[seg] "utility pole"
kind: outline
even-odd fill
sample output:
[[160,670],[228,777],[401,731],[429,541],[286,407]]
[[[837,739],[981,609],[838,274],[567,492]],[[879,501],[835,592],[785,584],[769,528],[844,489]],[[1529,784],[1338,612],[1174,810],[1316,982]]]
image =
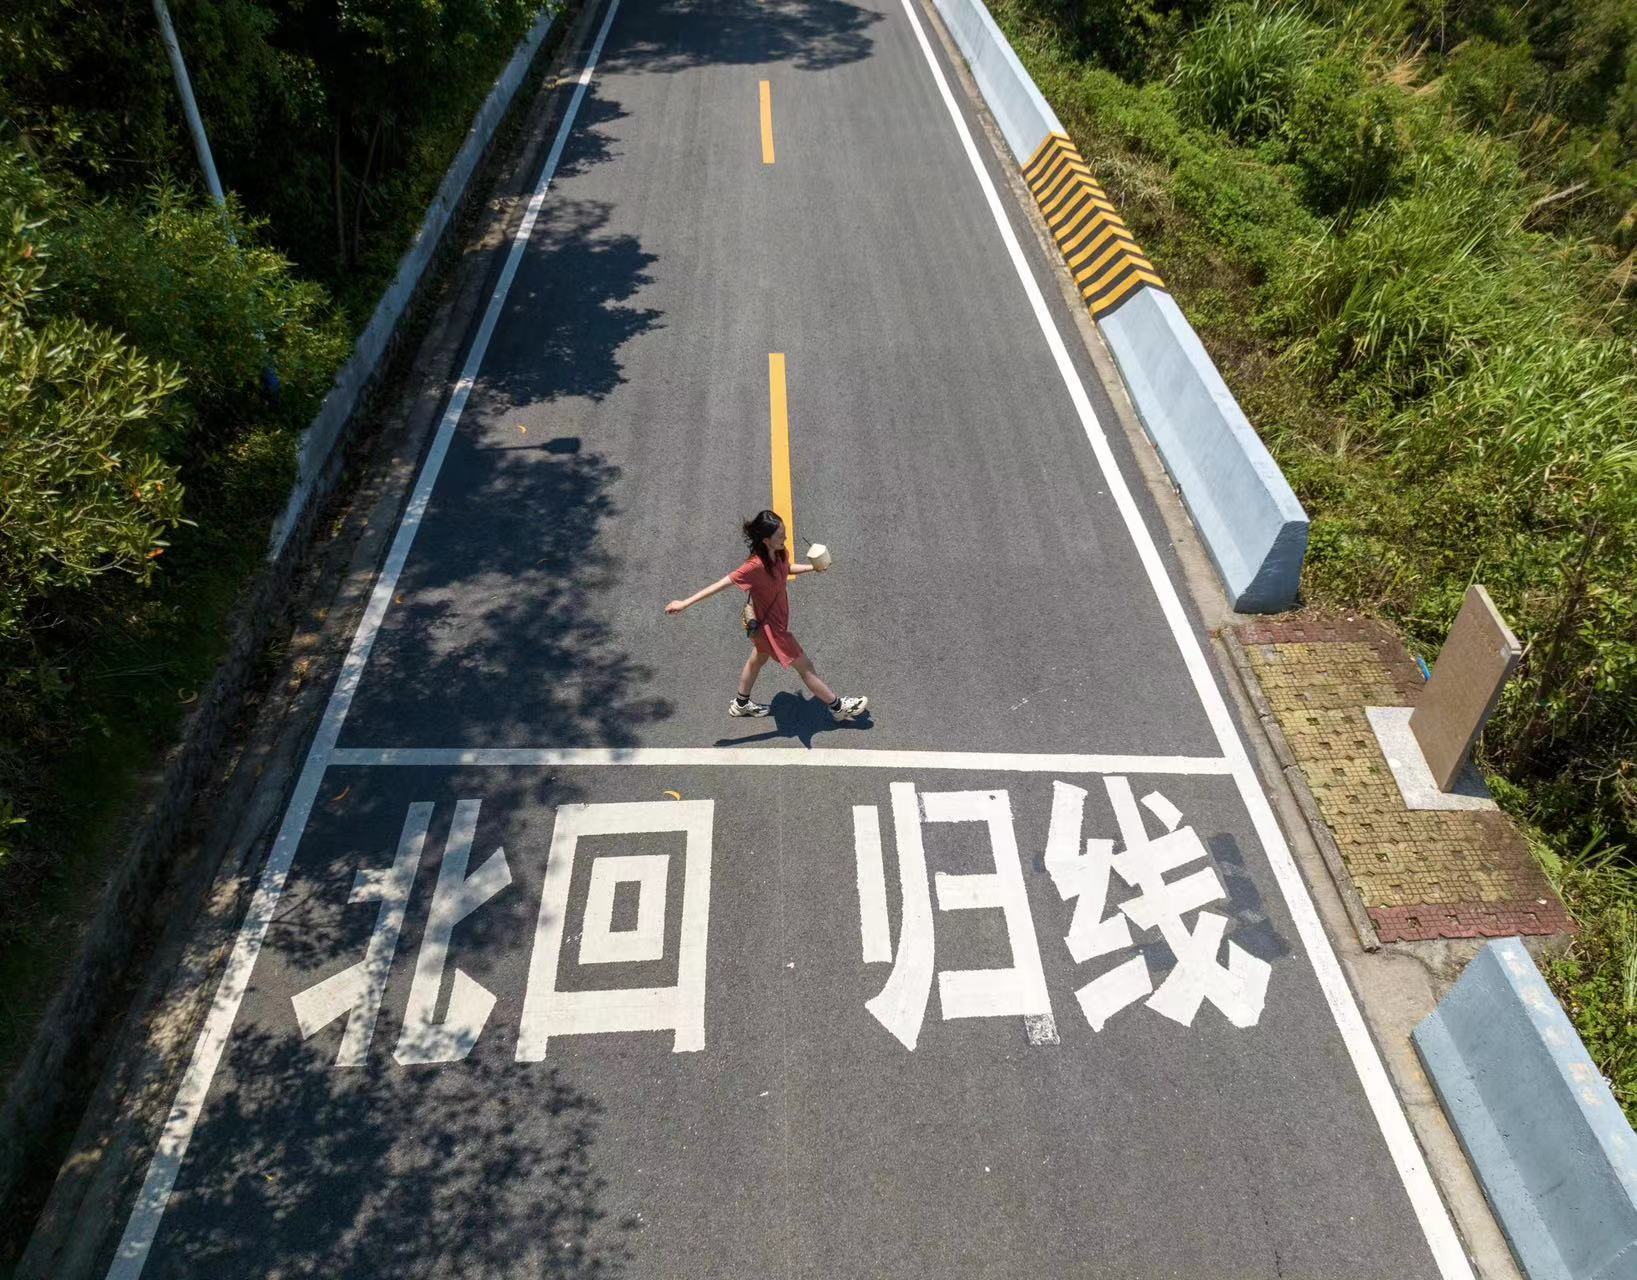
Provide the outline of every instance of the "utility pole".
[[[226,219],[225,195],[218,176],[206,131],[196,103],[184,58],[165,0],[153,0],[153,7],[172,70],[182,108],[209,193]],[[279,382],[276,370],[270,362],[263,370],[263,386],[270,396],[277,398],[279,391]],[[230,224],[226,226],[230,242],[237,244]]]

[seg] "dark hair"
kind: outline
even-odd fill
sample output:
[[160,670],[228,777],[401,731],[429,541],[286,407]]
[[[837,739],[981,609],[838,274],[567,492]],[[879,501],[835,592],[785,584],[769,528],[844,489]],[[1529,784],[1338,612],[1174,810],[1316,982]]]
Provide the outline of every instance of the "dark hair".
[[782,524],[782,519],[774,510],[764,509],[742,524],[742,530],[752,553],[756,555],[769,572],[773,572],[773,561],[766,544],[766,539],[773,535]]

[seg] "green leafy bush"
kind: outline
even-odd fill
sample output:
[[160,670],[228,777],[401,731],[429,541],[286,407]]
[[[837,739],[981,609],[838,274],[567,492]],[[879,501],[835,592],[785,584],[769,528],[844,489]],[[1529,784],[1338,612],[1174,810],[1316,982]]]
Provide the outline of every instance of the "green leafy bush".
[[0,204],[0,499],[0,647],[26,638],[42,601],[55,593],[83,589],[103,574],[120,573],[146,580],[164,547],[163,534],[181,519],[182,489],[174,469],[162,461],[154,444],[172,415],[171,397],[182,385],[174,366],[149,360],[114,333],[71,317],[40,317],[47,256],[37,248],[37,227],[14,205]]
[[1123,74],[1139,74],[1166,61],[1184,30],[1210,9],[1209,0],[1042,0],[1041,9],[1066,38],[1069,52],[1075,56],[1090,59],[1104,67]]
[[[217,209],[162,183],[131,201],[103,201],[87,206],[49,237],[59,267],[50,304],[58,313],[78,315],[126,334],[142,351],[186,370],[185,411],[162,448],[176,462],[199,456],[199,445],[228,438],[259,420],[298,430],[309,419],[348,347],[347,323],[330,306],[322,287],[294,276],[287,260],[261,242],[265,226]],[[263,385],[263,370],[276,369],[281,387],[277,404],[270,402]]]
[[1468,124],[1487,130],[1501,130],[1513,121],[1533,115],[1540,102],[1547,78],[1527,44],[1502,45],[1481,37],[1470,40],[1452,52],[1445,65],[1443,93]]
[[1400,130],[1403,93],[1390,86],[1369,83],[1358,60],[1334,55],[1318,61],[1299,83],[1283,127],[1291,159],[1301,174],[1302,191],[1311,209],[1326,215],[1349,213],[1386,195],[1404,163],[1406,145]]
[[[341,5],[314,5],[298,0],[194,0],[172,12],[223,181],[266,226],[267,240],[338,294],[347,293],[353,321],[363,323],[484,92],[541,6],[540,0],[353,0]],[[149,0],[112,0],[89,6],[66,0],[13,0],[0,24],[0,114],[53,170],[86,182],[94,194],[124,194],[165,174],[194,176],[197,164],[174,107],[175,95]],[[348,287],[362,274],[370,278],[355,292]]]
[[[0,1000],[0,1072],[14,1061],[72,952],[74,929],[118,849],[116,822],[221,655],[233,606],[263,557],[268,523],[287,496],[297,440],[377,300],[495,76],[540,8],[538,0],[352,0],[338,7],[297,0],[190,0],[171,9],[230,204],[227,217],[206,201],[149,0],[13,0],[0,11],[0,247],[7,284],[0,364]],[[283,387],[276,400],[261,385],[269,364]]]
[[1218,9],[1183,41],[1172,80],[1183,119],[1223,131],[1240,141],[1266,137],[1279,127],[1318,48],[1319,30],[1296,9],[1262,3],[1234,4]]

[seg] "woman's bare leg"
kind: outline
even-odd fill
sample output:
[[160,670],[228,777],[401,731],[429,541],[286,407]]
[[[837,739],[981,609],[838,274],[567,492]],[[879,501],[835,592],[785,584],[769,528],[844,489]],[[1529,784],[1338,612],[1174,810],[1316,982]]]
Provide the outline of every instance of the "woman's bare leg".
[[810,658],[805,655],[793,663],[793,668],[801,677],[807,688],[827,705],[835,703],[836,695],[823,679],[818,675]]
[[742,670],[738,685],[738,692],[741,697],[748,698],[760,672],[768,658],[754,647]]

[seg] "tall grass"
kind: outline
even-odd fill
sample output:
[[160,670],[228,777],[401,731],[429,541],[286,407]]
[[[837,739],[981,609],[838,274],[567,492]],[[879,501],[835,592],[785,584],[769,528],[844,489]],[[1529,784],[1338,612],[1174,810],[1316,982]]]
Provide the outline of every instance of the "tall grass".
[[1418,162],[1410,192],[1362,214],[1344,237],[1321,233],[1289,254],[1275,290],[1292,337],[1291,356],[1317,364],[1329,375],[1349,373],[1355,383],[1369,382],[1401,400],[1427,391],[1454,371],[1462,371],[1473,355],[1473,340],[1510,307],[1527,304],[1530,281],[1519,277],[1521,214],[1518,204],[1519,176],[1499,150],[1474,145],[1453,156],[1426,157]]
[[1589,845],[1570,857],[1559,859],[1547,853],[1558,889],[1582,928],[1566,952],[1547,961],[1546,977],[1573,1019],[1584,1042],[1628,1114],[1637,1111],[1637,869],[1619,845]]
[[1262,138],[1278,128],[1291,104],[1304,73],[1317,52],[1319,31],[1295,9],[1262,3],[1233,4],[1216,11],[1184,41],[1171,82],[1184,118],[1242,139]]

